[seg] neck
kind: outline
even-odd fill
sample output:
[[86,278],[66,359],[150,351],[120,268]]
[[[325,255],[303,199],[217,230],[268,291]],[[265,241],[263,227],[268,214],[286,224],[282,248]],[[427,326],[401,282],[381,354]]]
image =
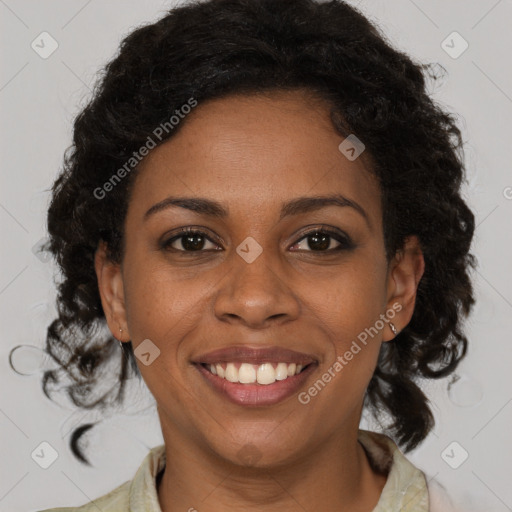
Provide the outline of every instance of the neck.
[[364,449],[357,441],[357,430],[350,436],[339,436],[287,463],[264,468],[244,467],[222,458],[197,444],[164,432],[166,451],[166,466],[157,490],[162,512],[192,511],[207,512],[247,510],[253,512],[266,511],[271,507],[282,512],[293,512],[307,510],[329,510],[357,512],[372,512],[378,501],[387,477],[375,473],[371,468]]

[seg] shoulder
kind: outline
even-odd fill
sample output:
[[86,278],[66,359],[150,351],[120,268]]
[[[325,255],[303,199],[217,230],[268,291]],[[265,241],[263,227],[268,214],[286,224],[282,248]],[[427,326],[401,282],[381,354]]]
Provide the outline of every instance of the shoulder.
[[416,512],[462,512],[462,509],[455,505],[443,485],[437,481],[434,477],[430,477],[410,462],[401,451],[392,439],[382,434],[370,431],[360,430],[358,438],[365,449],[370,462],[375,471],[387,474],[387,480],[377,507],[373,512],[381,512],[393,510]]
[[79,507],[62,507],[42,510],[38,512],[96,512],[99,510],[107,510],[110,512],[124,512],[129,510],[129,500],[131,481],[128,481],[106,494],[100,497]]
[[375,432],[360,430],[358,439],[365,449],[370,464],[376,472],[386,474],[387,479],[377,506],[373,512],[385,512],[393,510],[404,512],[429,512],[429,497],[426,479],[424,473],[413,465],[403,454],[393,440],[387,436]]
[[160,512],[156,486],[156,475],[165,467],[165,445],[160,445],[150,450],[137,471],[133,479],[126,482],[108,493],[81,506],[77,507],[62,507],[42,510],[37,512],[96,512],[100,511],[117,512]]

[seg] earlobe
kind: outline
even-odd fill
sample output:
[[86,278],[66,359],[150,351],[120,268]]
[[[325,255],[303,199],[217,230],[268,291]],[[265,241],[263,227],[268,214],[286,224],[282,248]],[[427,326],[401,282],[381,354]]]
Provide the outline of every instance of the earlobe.
[[126,319],[126,314],[124,296],[124,285],[120,265],[113,262],[107,257],[107,243],[101,240],[96,251],[94,262],[100,296],[103,309],[110,330],[113,336],[121,341],[130,340]]
[[424,272],[425,265],[422,250],[418,239],[415,235],[407,238],[402,249],[398,252],[390,264],[388,275],[388,295],[386,315],[388,311],[393,311],[393,317],[388,319],[388,327],[383,337],[383,341],[390,341],[394,339],[398,333],[406,327],[410,320],[413,314],[416,300],[417,289]]

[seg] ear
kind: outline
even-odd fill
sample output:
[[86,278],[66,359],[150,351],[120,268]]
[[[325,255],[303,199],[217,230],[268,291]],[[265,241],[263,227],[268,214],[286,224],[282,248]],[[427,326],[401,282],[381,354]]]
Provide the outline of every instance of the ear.
[[102,305],[110,331],[117,340],[124,341],[129,341],[130,337],[127,325],[125,304],[123,279],[120,265],[113,262],[107,257],[107,243],[101,240],[95,253],[95,268]]
[[[387,300],[386,311],[391,311],[395,312],[393,317],[386,313],[387,321],[391,321],[399,332],[405,328],[413,315],[416,297],[417,287],[423,275],[425,266],[422,250],[417,236],[414,235],[407,238],[403,248],[398,252],[389,264],[387,280]],[[383,337],[383,341],[389,341],[393,339],[395,335],[387,323],[386,331]]]

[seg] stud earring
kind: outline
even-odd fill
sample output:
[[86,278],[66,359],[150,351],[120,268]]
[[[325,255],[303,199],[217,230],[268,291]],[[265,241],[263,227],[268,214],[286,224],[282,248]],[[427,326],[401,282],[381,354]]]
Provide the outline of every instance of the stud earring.
[[[123,343],[122,341],[118,339],[119,343],[121,348],[123,348]],[[122,333],[122,329],[120,327],[119,329],[120,333]]]
[[392,322],[388,322],[390,327],[392,331],[395,336],[398,334],[398,331],[394,324]]

